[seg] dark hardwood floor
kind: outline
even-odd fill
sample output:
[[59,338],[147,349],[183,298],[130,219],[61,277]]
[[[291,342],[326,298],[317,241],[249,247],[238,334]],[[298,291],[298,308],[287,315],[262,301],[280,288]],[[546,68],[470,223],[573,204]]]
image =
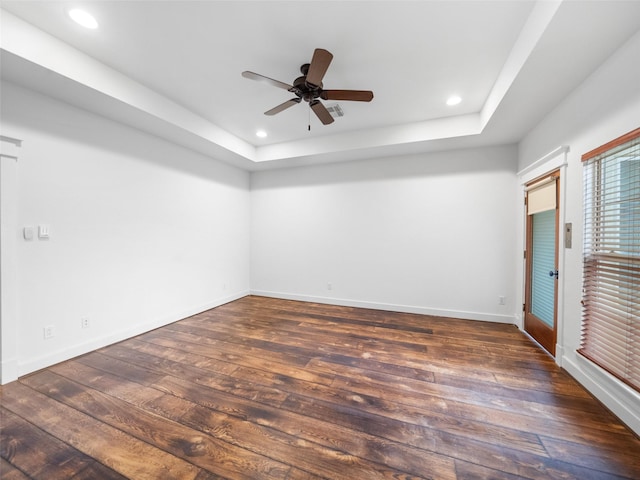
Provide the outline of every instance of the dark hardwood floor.
[[253,297],[247,297],[168,326],[34,373],[1,388],[1,479],[254,479],[517,479],[640,479],[640,440],[513,326]]

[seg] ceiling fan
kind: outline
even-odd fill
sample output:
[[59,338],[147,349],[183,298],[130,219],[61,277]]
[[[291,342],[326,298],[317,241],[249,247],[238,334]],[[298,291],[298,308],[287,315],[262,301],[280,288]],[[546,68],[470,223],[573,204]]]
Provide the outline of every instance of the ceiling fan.
[[292,85],[249,71],[242,72],[242,76],[253,80],[262,81],[286,90],[297,96],[265,112],[265,115],[274,115],[294,105],[298,104],[303,100],[309,103],[311,109],[325,126],[334,121],[333,117],[320,100],[336,100],[370,102],[373,98],[373,92],[366,90],[324,90],[322,80],[333,58],[331,53],[323,49],[315,49],[311,62],[301,65],[300,70],[303,75],[295,79]]

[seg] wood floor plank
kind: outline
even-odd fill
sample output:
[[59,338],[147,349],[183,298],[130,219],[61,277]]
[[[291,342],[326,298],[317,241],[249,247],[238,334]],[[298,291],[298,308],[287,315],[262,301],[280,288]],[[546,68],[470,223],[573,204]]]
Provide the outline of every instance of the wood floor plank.
[[[238,478],[265,479],[286,478],[289,468],[285,465],[276,463],[278,458],[287,458],[300,468],[318,474],[325,471],[332,477],[352,468],[358,473],[353,478],[392,478],[400,472],[365,461],[358,457],[346,455],[341,451],[323,448],[289,435],[285,438],[274,430],[259,426],[224,415],[209,415],[206,409],[192,421],[185,422],[184,406],[176,399],[172,421],[160,421],[158,417],[96,391],[78,388],[77,384],[56,375],[43,372],[29,377],[26,382],[32,388],[50,395],[62,402],[141,439],[155,444],[179,457],[187,458],[196,465],[211,471]],[[243,448],[233,448],[241,442],[238,438],[244,438]],[[129,427],[133,423],[137,424],[135,430]]]
[[[557,375],[552,379],[540,380],[524,376],[496,374],[495,378],[498,385],[501,386],[551,393],[557,393],[574,397],[593,398],[588,392],[567,375]],[[440,381],[447,382],[448,380],[446,376],[442,375]]]
[[624,476],[634,477],[640,470],[640,453],[636,451],[637,443],[631,438],[621,438],[618,442],[615,449],[604,450],[591,444],[562,441],[546,437],[540,437],[551,458],[580,465],[593,470]]
[[440,374],[434,375],[426,380],[414,377],[399,376],[396,369],[388,371],[382,365],[376,365],[376,369],[368,369],[352,366],[347,366],[322,359],[316,358],[309,363],[308,368],[314,371],[335,373],[343,377],[357,378],[370,384],[378,384],[387,385],[391,382],[397,383],[398,387],[403,391],[429,395],[440,395],[448,397],[460,398],[456,393],[460,391],[467,391],[490,396],[494,398],[508,398],[546,404],[552,402],[556,404],[564,404],[570,408],[574,408],[599,411],[594,405],[591,396],[580,396],[566,395],[557,391],[555,395],[548,392],[530,388],[514,387],[500,385],[492,381],[481,381],[474,379],[466,379],[458,376],[452,377]]
[[[388,464],[378,464],[336,448],[328,448],[318,443],[302,439],[293,435],[286,434],[278,430],[228,416],[221,422],[217,413],[205,408],[195,406],[180,417],[180,421],[221,437],[234,444],[243,444],[248,448],[276,459],[287,460],[300,469],[314,474],[335,478],[347,473],[353,478],[372,479],[396,478],[400,476],[410,478],[424,478],[416,474],[410,475]],[[318,436],[330,434],[329,428],[324,432],[317,432]],[[454,478],[452,468],[450,474],[439,478]]]
[[[583,414],[590,410],[594,414],[590,416],[585,415],[584,422],[588,424],[587,426],[598,428],[598,425],[602,424],[604,428],[608,428],[610,422],[606,418],[601,423],[601,408],[588,397],[574,398],[565,398],[561,395],[547,395],[543,392],[537,392],[533,391],[529,395],[523,394],[520,401],[513,401],[509,398],[503,398],[500,403],[503,408],[513,411],[527,411],[532,415],[537,417],[541,414],[549,412],[548,416],[562,413],[563,408],[576,408]],[[279,342],[287,342],[294,338],[301,340],[302,335],[287,334],[279,337]],[[514,369],[513,365],[519,366],[530,361],[528,360],[520,360],[511,364],[507,368]],[[474,402],[479,400],[482,396],[475,390],[470,396]],[[536,396],[548,399],[543,402],[535,402],[536,398],[530,398]],[[486,395],[486,403],[490,404],[493,400],[492,396]],[[460,392],[455,392],[450,395],[459,397]],[[572,422],[576,420],[573,415],[568,415]],[[215,331],[220,331],[220,326],[212,327]],[[190,319],[191,323],[198,320]],[[474,364],[478,362],[474,358]],[[334,344],[330,346],[336,348]],[[251,332],[247,335],[251,336]]]
[[521,479],[522,477],[490,468],[475,464],[459,460],[456,460],[456,473],[458,478],[468,480],[485,480],[489,479],[494,480],[514,480]]
[[569,478],[579,480],[589,478],[627,478],[606,474],[570,463],[559,462],[547,456],[536,455],[513,448],[502,447],[462,437],[440,430],[429,429],[424,427],[366,413],[353,408],[341,407],[308,398],[291,396],[283,406],[285,408],[323,418],[330,412],[331,419],[338,424],[356,430],[361,430],[373,435],[377,435],[466,462],[487,467],[524,478],[542,480],[553,478]]
[[[178,357],[186,358],[189,364],[211,371],[233,376],[235,371],[241,367],[254,367],[276,372],[282,375],[307,381],[329,385],[333,380],[333,374],[316,373],[307,369],[308,361],[303,365],[292,364],[274,359],[268,351],[256,353],[254,349],[242,350],[243,355],[238,355],[239,349],[232,345],[221,343],[215,349],[208,347],[203,349],[201,343],[195,343],[198,339],[192,338],[191,346],[184,350],[175,349],[166,341],[161,345],[151,342],[143,342],[134,340],[123,344],[124,347],[133,346],[127,350],[120,350],[110,349],[108,355],[116,353],[124,358],[130,358],[138,352],[147,353],[184,364]],[[209,365],[199,359],[206,359],[215,365]],[[220,363],[224,363],[225,369],[219,367]],[[190,353],[198,350],[202,353]]]
[[[408,371],[421,372],[421,375],[433,377],[434,373],[443,371],[455,375],[459,370],[448,365],[442,366],[439,361],[434,363],[424,356],[417,362],[415,355],[410,358],[401,358],[393,355],[383,354],[375,356],[368,352],[362,350],[358,346],[341,348],[328,344],[326,340],[313,342],[313,349],[305,348],[305,344],[310,344],[308,339],[295,339],[290,336],[283,338],[274,335],[268,341],[254,336],[248,335],[241,338],[240,342],[228,347],[237,350],[246,346],[259,347],[264,351],[274,351],[280,354],[287,352],[295,356],[302,356],[307,360],[318,357],[340,361],[351,364],[358,363],[371,363],[375,362],[396,367]],[[200,330],[200,335],[185,332],[185,329],[194,333],[193,327],[186,327],[172,326],[171,334],[162,331],[158,336],[164,336],[164,340],[153,338],[149,341],[164,345],[173,341],[170,335],[177,335],[186,342],[180,346],[191,350],[198,349],[204,350],[204,347],[197,346],[200,338],[206,338],[206,335],[220,335],[219,331],[215,328]],[[466,375],[495,382],[495,377],[485,371],[467,371]],[[235,339],[228,338],[230,343]]]
[[[360,320],[356,321],[345,318],[332,317],[330,325],[331,329],[346,339],[366,342],[371,345],[375,345],[375,340],[383,340],[382,345],[392,346],[397,350],[404,347],[413,350],[422,351],[426,349],[436,354],[440,353],[442,348],[455,352],[459,351],[465,354],[481,355],[485,357],[495,352],[495,336],[491,336],[492,343],[487,342],[486,338],[481,336],[476,332],[468,339],[457,337],[446,336],[433,331],[433,329]],[[327,326],[327,322],[323,316],[304,316],[280,313],[261,321],[262,326],[266,328],[277,323],[278,329],[294,333],[304,331],[306,335],[315,335],[325,333]],[[499,353],[502,358],[512,353],[514,358],[522,359],[521,353],[523,348],[522,339],[518,338],[513,340],[517,348],[513,348],[503,342]],[[531,345],[529,345],[531,355],[542,361],[548,360],[548,356]],[[209,320],[202,318],[192,319],[194,325],[205,324]]]
[[[194,382],[200,382],[201,386],[187,382],[188,376],[164,378],[157,387],[181,398],[197,398],[197,402],[206,406],[244,419],[249,418],[255,423],[262,425],[276,426],[283,431],[289,431],[306,440],[320,443],[328,447],[334,447],[330,440],[322,441],[322,423],[301,415],[290,420],[291,413],[284,417],[278,414],[278,410],[269,407],[269,402],[255,404],[262,399],[241,389],[231,388],[201,380],[206,376],[199,372],[190,378]],[[369,459],[394,465],[394,459],[390,460],[388,453],[396,450],[398,446],[391,446],[387,441],[383,446],[367,438],[367,452],[357,449],[357,454]],[[444,459],[430,458],[430,463],[439,474],[440,478],[451,478],[449,472],[453,470],[451,462]],[[352,441],[354,437],[362,439],[362,435],[356,435],[352,432],[340,432],[342,451],[346,448],[344,443]],[[423,468],[425,460],[431,456],[426,452],[412,452],[415,456],[416,462]],[[404,459],[402,465],[395,465],[396,468],[407,468],[407,462],[408,452],[401,448],[403,455],[396,457]],[[202,384],[212,385],[212,390],[204,390]],[[148,408],[157,408],[157,402],[147,404]],[[329,434],[334,436],[338,433],[334,426]],[[248,404],[237,397],[244,397],[253,403]],[[286,421],[287,429],[282,429],[281,421]],[[305,436],[305,432],[315,432],[313,436]],[[413,472],[420,471],[420,467],[414,467]],[[145,361],[141,357],[137,357],[137,361]],[[304,426],[311,421],[312,425]],[[382,455],[379,451],[387,453]]]
[[141,440],[154,445],[165,451],[207,470],[225,476],[233,476],[250,479],[285,479],[289,468],[266,457],[261,457],[246,449],[236,448],[229,444],[218,440],[177,422],[163,421],[154,414],[135,407],[131,404],[93,389],[82,388],[79,384],[51,372],[45,371],[27,377],[23,382],[35,390],[50,396],[62,403]]
[[15,414],[29,419],[47,433],[85,453],[128,478],[147,479],[194,479],[200,470],[195,466],[118,430],[72,408],[62,404],[24,385],[20,382],[3,389],[2,405]]
[[29,480],[30,477],[10,463],[2,457],[0,457],[0,477],[4,480]]
[[[582,426],[607,431],[611,430],[609,420],[602,420],[599,416],[600,411],[593,404],[587,409],[579,411],[580,402],[576,401],[576,405],[571,405],[559,396],[546,398],[536,401],[534,393],[531,399],[523,399],[515,400],[509,395],[488,394],[480,388],[474,390],[446,387],[434,383],[420,384],[416,382],[404,381],[397,384],[397,392],[388,396],[391,403],[404,405],[427,411],[468,420],[491,422],[491,416],[499,418],[503,415],[513,418],[522,418],[531,417],[529,423],[553,419],[574,424],[578,421]],[[356,372],[345,371],[336,377],[331,389],[345,390],[372,397],[376,396],[382,383],[372,380],[368,380]],[[468,413],[476,413],[475,417]],[[558,405],[552,403],[557,401]]]
[[249,296],[38,372],[0,388],[0,470],[2,479],[191,479],[200,480],[281,478],[291,480],[417,479],[458,480],[482,479],[635,480],[640,479],[640,440],[515,327],[510,325]]
[[[124,480],[128,478],[96,461],[94,461],[78,472],[71,477],[67,477],[71,480],[94,480],[98,479],[103,480]],[[53,476],[42,477],[48,479],[53,480]]]
[[87,355],[49,367],[47,370],[75,381],[90,388],[95,388],[98,384],[100,391],[117,398],[124,399],[135,405],[140,405],[154,398],[165,395],[163,393],[146,385],[141,384],[133,379],[121,376],[121,372],[118,372],[120,375],[114,375],[99,369],[94,368],[83,363],[89,356]]
[[[281,351],[288,350],[295,354],[302,354],[314,357],[330,354],[352,355],[355,349],[366,358],[373,358],[389,363],[419,368],[425,365],[445,366],[450,373],[478,370],[484,371],[488,367],[497,372],[505,374],[522,373],[542,379],[549,378],[549,370],[556,371],[556,367],[546,355],[537,359],[528,359],[523,355],[506,365],[503,358],[496,356],[476,355],[466,352],[441,351],[432,355],[427,355],[427,349],[422,347],[415,349],[395,349],[391,352],[379,347],[379,342],[372,341],[366,342],[356,339],[345,339],[335,335],[330,329],[325,336],[313,335],[306,331],[297,333],[268,330],[264,332],[254,329],[248,329],[243,325],[224,324],[220,322],[207,324],[202,319],[195,322],[204,330],[210,331],[210,335],[219,335],[246,344],[251,342]],[[186,324],[173,325],[168,328],[180,331],[195,329],[192,319]],[[415,352],[423,352],[426,354],[417,357]],[[207,335],[201,331],[203,338]],[[422,361],[415,361],[418,357]]]
[[3,408],[0,408],[0,424],[2,428],[0,435],[0,456],[9,463],[20,465],[21,472],[33,478],[60,479],[70,478],[87,467],[94,462],[92,458],[80,452],[68,444],[48,434],[19,416]]
[[[259,358],[270,358],[281,363],[294,365],[303,366],[316,354],[315,348],[307,345],[297,346],[281,343],[275,343],[270,339],[274,336],[271,332],[268,337],[259,335],[237,335],[237,330],[233,332],[233,337],[225,331],[221,331],[215,327],[209,328],[197,327],[192,325],[177,323],[168,326],[161,330],[154,331],[152,335],[146,335],[142,338],[146,341],[154,342],[158,339],[170,339],[175,345],[176,340],[181,340],[180,347],[187,348],[193,348],[192,343],[200,344],[207,352],[216,347],[224,348],[230,344],[234,346],[236,350],[240,344],[243,351]],[[237,353],[229,353],[226,358],[232,361],[237,358]]]
[[[588,443],[597,443],[604,448],[615,448],[621,441],[632,440],[636,437],[629,434],[620,424],[612,431],[585,427],[555,419],[535,418],[527,415],[502,411],[497,412],[492,408],[462,402],[456,391],[441,392],[436,395],[429,391],[423,389],[420,380],[401,378],[394,382],[394,387],[403,397],[396,401],[401,404],[420,406],[429,410],[449,417],[496,425],[509,425],[512,429],[537,435],[544,435],[561,440]],[[353,371],[345,370],[338,379],[334,387],[348,381],[351,387],[355,379],[361,380],[368,379],[368,383],[364,383],[364,389],[358,389],[359,392],[371,395],[392,380],[382,373],[378,372],[378,378],[372,377],[365,370],[357,369]],[[326,364],[328,368],[339,374],[342,371],[331,364]],[[484,391],[476,386],[475,380],[472,384],[471,391]],[[495,398],[498,400],[504,392],[494,391]],[[313,360],[313,366],[322,365],[322,361]],[[511,396],[507,391],[506,396]]]
[[[221,374],[197,367],[191,367],[187,369],[180,369],[178,377],[196,378],[196,383],[201,385],[214,386],[222,391],[232,392],[238,396],[242,396],[276,406],[280,405],[287,397],[287,393],[273,387],[238,379],[232,376]],[[97,368],[117,375],[119,370],[118,366],[125,362],[94,351],[91,355],[82,357],[78,361]],[[139,352],[136,356],[136,363],[152,368],[155,366],[166,375],[174,375],[176,371],[175,366],[165,367],[160,366],[155,356]],[[166,366],[166,361],[161,363]]]
[[[351,325],[361,327],[376,327],[402,333],[406,332],[410,334],[421,333],[430,335],[430,339],[438,338],[445,339],[448,345],[454,345],[461,339],[470,344],[481,343],[482,345],[499,343],[507,348],[512,344],[516,346],[531,345],[513,325],[485,322],[474,322],[470,325],[467,321],[451,318],[439,317],[365,309],[358,308],[331,306],[329,315],[326,305],[307,303],[299,310],[294,305],[285,310],[280,308],[270,309],[264,305],[264,300],[260,299],[254,310],[243,308],[244,312],[248,311],[256,314],[256,308],[260,310],[260,318],[280,318],[291,319],[300,324],[318,324],[322,327],[329,325],[333,328],[342,325]],[[224,310],[211,313],[212,317],[218,314],[223,314]],[[321,313],[313,313],[314,309]]]
[[[445,457],[438,457],[430,452],[412,448],[358,431],[342,428],[324,419],[274,408],[264,404],[257,404],[247,399],[238,399],[229,394],[212,389],[205,389],[195,386],[187,380],[176,378],[166,378],[160,388],[165,388],[173,395],[183,399],[194,398],[197,405],[208,409],[192,408],[192,414],[212,415],[211,411],[224,413],[258,425],[275,429],[304,441],[321,445],[328,449],[337,449],[355,457],[361,457],[377,463],[387,464],[398,470],[405,471],[430,478],[433,474],[442,479],[454,478],[452,461]],[[195,420],[194,424],[207,424],[201,420]],[[193,394],[194,390],[200,393],[196,398]],[[428,464],[430,469],[425,474],[425,469]],[[154,406],[158,408],[158,402],[154,402]]]
[[[366,459],[370,462],[392,466],[396,474],[404,469],[417,478],[429,463],[431,472],[437,472],[437,478],[454,478],[452,461],[436,457],[428,452],[412,449],[348,430],[338,428],[334,425],[301,415],[281,414],[279,410],[247,399],[243,401],[235,396],[212,390],[205,390],[179,377],[164,378],[158,388],[166,389],[169,382],[173,385],[170,391],[181,396],[163,395],[161,399],[153,389],[122,380],[118,384],[131,383],[130,388],[121,388],[115,393],[128,401],[134,398],[137,405],[206,433],[218,435],[223,431],[216,426],[220,423],[237,428],[242,425],[246,434],[236,432],[234,444],[240,444],[243,437],[245,447],[274,457],[273,444],[273,433],[269,434],[270,441],[266,442],[252,432],[263,429],[285,433],[287,439],[280,442],[283,446],[281,457],[289,456],[300,469],[315,459],[315,464],[305,466],[307,471],[311,470],[318,474],[331,471],[329,467],[335,464],[331,479],[343,471],[356,469],[368,478],[378,478],[382,473],[377,465],[367,470],[352,460],[347,465],[343,463],[351,457]],[[104,392],[111,391],[114,377],[77,362],[72,361],[52,367],[53,371]],[[322,445],[320,458],[308,445]],[[133,398],[129,393],[137,387],[145,392],[146,398],[140,392]],[[297,449],[302,450],[298,459],[292,453]],[[328,455],[327,452],[344,452],[345,455]],[[185,399],[194,397],[198,399],[196,404]],[[299,440],[304,440],[305,447],[298,446]],[[227,432],[221,438],[229,441]],[[233,421],[228,415],[241,419]],[[252,437],[256,437],[256,441],[248,442]],[[354,478],[361,475],[353,473]],[[199,394],[193,395],[195,389]]]

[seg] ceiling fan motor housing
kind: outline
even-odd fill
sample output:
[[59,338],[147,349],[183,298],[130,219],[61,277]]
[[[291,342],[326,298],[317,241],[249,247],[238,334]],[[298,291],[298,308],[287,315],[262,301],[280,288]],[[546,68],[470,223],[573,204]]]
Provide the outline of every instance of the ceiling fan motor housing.
[[300,68],[300,70],[303,75],[295,79],[293,83],[293,87],[291,90],[294,94],[308,102],[320,98],[322,91],[322,83],[318,86],[311,84],[307,82],[307,75],[310,65],[309,63],[305,63]]

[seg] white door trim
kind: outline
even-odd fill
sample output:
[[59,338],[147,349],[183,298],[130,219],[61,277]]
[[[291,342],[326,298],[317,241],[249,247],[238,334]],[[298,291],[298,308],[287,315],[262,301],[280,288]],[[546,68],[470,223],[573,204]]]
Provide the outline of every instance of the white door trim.
[[17,224],[18,220],[17,192],[18,162],[18,156],[22,141],[11,137],[0,136],[0,284],[0,384],[5,384],[18,379],[18,335],[17,246],[19,231]]

